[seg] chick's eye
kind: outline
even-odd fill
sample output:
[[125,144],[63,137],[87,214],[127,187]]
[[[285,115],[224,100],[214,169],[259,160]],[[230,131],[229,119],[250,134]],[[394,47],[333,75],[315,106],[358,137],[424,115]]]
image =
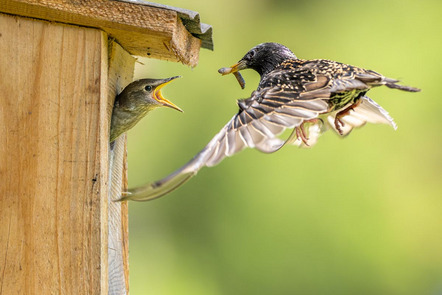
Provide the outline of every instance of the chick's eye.
[[152,90],[152,86],[148,85],[146,87],[145,85],[145,90],[149,92]]
[[255,51],[250,51],[249,54],[249,59],[253,58],[255,54]]

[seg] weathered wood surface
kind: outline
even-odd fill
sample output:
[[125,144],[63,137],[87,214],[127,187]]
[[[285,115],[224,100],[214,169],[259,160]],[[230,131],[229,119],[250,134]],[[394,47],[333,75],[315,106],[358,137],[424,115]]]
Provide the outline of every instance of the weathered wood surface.
[[55,0],[0,0],[0,11],[12,14],[84,26],[100,28],[116,39],[119,44],[132,55],[145,56],[173,61],[178,61],[193,67],[197,65],[201,41],[189,33],[175,11],[125,2],[105,0],[87,0],[77,1]]
[[[110,150],[110,164],[109,181],[110,187],[109,194],[109,242],[108,246],[109,264],[109,294],[128,294],[129,287],[128,226],[128,207],[127,202],[112,202],[111,200],[120,199],[122,191],[127,191],[126,142],[126,135],[122,135],[115,141]],[[109,93],[108,116],[111,116],[114,99],[119,92],[133,80],[134,67],[136,59],[124,50],[121,46],[114,42],[110,42],[109,51]]]
[[0,294],[107,294],[108,258],[107,240],[108,226],[107,220],[108,210],[107,174],[108,168],[108,143],[107,130],[109,125],[107,71],[107,35],[99,30],[57,24],[0,14],[0,220]]

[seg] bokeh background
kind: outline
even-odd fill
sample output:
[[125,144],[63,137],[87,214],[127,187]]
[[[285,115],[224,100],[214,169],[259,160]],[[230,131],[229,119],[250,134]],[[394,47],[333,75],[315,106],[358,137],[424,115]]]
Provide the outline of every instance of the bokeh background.
[[282,43],[292,49],[297,56],[304,59],[327,58],[375,70],[389,77],[401,79],[403,84],[423,88],[422,93],[409,93],[378,87],[368,94],[391,113],[399,127],[397,131],[386,125],[368,125],[341,139],[330,132],[326,133],[312,149],[300,149],[290,146],[270,156],[248,149],[212,168],[206,168],[184,186],[163,198],[151,202],[130,204],[130,288],[132,294],[215,294],[442,294],[442,98],[440,92],[442,81],[442,2],[404,0],[340,1],[313,0],[293,1],[257,0],[239,1],[167,0],[160,3],[199,11],[203,22],[213,25],[215,51],[201,50],[199,65],[192,69],[177,63],[145,59],[138,65],[136,76],[161,78],[179,75],[184,76],[165,88],[164,95],[186,111],[182,114],[170,109],[156,110],[129,132],[129,186],[136,186],[162,178],[188,161],[218,132],[237,110],[236,99],[245,98],[256,88],[260,76],[251,70],[242,72],[247,84],[245,91],[240,89],[233,75],[221,77],[216,69],[234,64],[252,47],[259,43],[271,41]]

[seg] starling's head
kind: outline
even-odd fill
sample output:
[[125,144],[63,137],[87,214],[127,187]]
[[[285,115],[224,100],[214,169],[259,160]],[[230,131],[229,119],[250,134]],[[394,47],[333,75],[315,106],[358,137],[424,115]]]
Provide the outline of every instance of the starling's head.
[[218,71],[223,75],[237,72],[241,70],[250,68],[258,72],[261,76],[273,70],[277,66],[287,59],[296,59],[296,57],[291,50],[283,45],[276,43],[263,43],[258,45],[253,48],[237,63],[229,68],[223,68]]
[[162,96],[161,89],[172,81],[180,77],[180,76],[171,77],[171,78],[161,79],[141,79],[133,82],[126,87],[120,94],[117,99],[125,108],[134,110],[140,109],[144,109],[149,110],[158,107],[162,106],[169,107],[182,112],[182,109],[177,106]]

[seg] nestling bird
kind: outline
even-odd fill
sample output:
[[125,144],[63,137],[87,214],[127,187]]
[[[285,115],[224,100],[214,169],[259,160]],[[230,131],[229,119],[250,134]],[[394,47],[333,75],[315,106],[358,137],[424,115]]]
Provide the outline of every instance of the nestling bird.
[[182,112],[180,108],[162,96],[161,89],[170,82],[180,77],[180,75],[165,79],[143,79],[135,81],[130,84],[116,97],[111,120],[110,137],[110,142],[112,142],[122,134],[133,127],[149,112],[155,108],[164,106],[172,108]]
[[[388,124],[396,128],[394,121],[382,107],[366,96],[367,91],[374,87],[385,85],[390,88],[411,92],[419,92],[417,88],[398,85],[398,80],[390,79],[376,72],[337,62],[323,59],[307,60],[299,59],[286,47],[277,43],[263,43],[253,48],[237,63],[229,68],[223,68],[218,71],[222,74],[234,73],[243,88],[244,81],[238,72],[245,69],[252,69],[259,73],[261,77],[258,87],[249,98],[238,101],[239,111],[209,143],[206,147],[184,166],[162,180],[131,190],[131,194],[121,198],[139,201],[144,201],[157,198],[175,189],[194,175],[204,166],[214,166],[227,156],[231,156],[247,147],[255,148],[266,153],[272,153],[289,143],[305,147],[314,145],[319,135],[330,128],[341,136],[348,135],[353,128],[361,126],[368,122]],[[288,128],[293,130],[287,141],[280,139],[278,135]]]

